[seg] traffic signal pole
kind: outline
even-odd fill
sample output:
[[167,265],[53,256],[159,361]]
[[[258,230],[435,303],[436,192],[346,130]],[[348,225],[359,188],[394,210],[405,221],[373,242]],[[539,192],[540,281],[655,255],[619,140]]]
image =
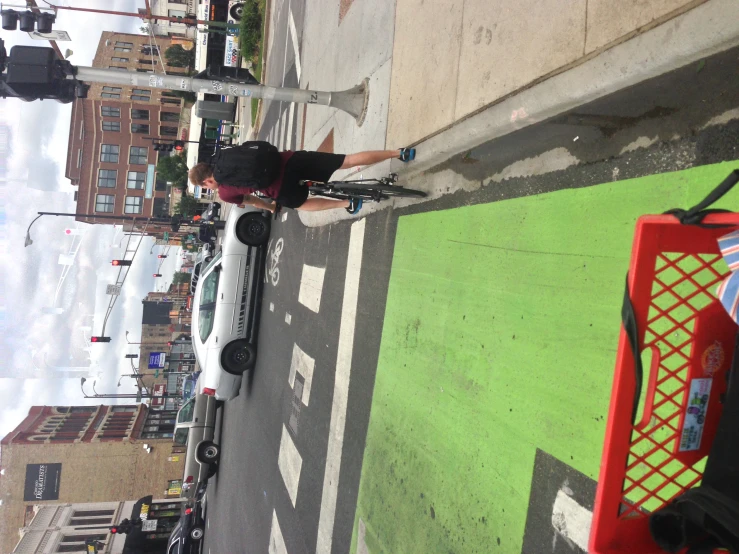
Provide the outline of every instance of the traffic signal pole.
[[121,85],[137,87],[147,87],[165,90],[175,90],[241,97],[261,98],[266,100],[325,105],[347,112],[357,120],[357,124],[361,125],[366,114],[369,95],[369,83],[367,78],[362,84],[347,90],[336,92],[327,92],[210,80],[179,76],[134,72],[88,67],[75,67],[75,75],[69,75],[66,79],[74,79],[86,83],[104,83],[110,85]]

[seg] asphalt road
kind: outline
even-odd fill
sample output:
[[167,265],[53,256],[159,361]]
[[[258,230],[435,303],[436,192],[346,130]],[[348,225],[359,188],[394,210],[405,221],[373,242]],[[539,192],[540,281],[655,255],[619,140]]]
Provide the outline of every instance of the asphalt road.
[[[347,385],[345,430],[338,462],[340,467],[331,553],[349,552],[368,428],[399,219],[406,215],[475,205],[669,172],[739,158],[739,120],[733,118],[706,128],[706,122],[739,106],[734,72],[738,49],[708,59],[700,68],[690,67],[618,93],[563,116],[478,147],[465,156],[442,161],[432,174],[448,170],[487,185],[470,192],[460,191],[437,200],[401,209],[388,209],[366,218],[358,277],[356,317],[346,322],[347,274],[358,270],[349,245],[356,230],[351,221],[307,230],[292,212],[274,222],[268,259],[256,369],[244,379],[240,396],[224,405],[221,438],[223,453],[219,471],[208,491],[208,523],[203,553],[267,552],[312,553],[318,549],[327,462],[331,449],[332,419],[340,361],[342,325],[355,323],[350,352],[351,372]],[[551,498],[542,491],[541,475],[568,478],[576,501],[591,510],[596,482],[542,451],[532,477],[532,497],[523,538],[516,537],[525,552],[541,552],[540,548],[562,552],[579,551],[564,541],[556,542],[556,532],[551,526]],[[261,133],[270,133],[286,107],[271,104]],[[305,288],[306,267],[321,269],[322,285]],[[303,3],[281,3],[278,19],[294,9],[296,25]],[[285,23],[279,23],[275,45],[289,44]],[[577,158],[577,163],[554,165],[546,154]],[[287,50],[286,85],[296,76]],[[513,166],[520,168],[505,181],[493,178]],[[433,258],[434,244],[417,244]],[[279,72],[270,70],[270,84],[277,84]],[[641,137],[648,137],[642,148],[630,146]],[[276,49],[269,62],[281,65]],[[583,206],[583,217],[598,218]],[[307,357],[314,361],[310,371],[305,368]],[[291,377],[297,355],[299,369]]]

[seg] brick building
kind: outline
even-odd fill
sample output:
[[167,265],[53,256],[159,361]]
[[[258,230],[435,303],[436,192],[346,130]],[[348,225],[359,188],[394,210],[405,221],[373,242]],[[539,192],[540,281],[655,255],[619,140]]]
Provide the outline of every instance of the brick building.
[[0,441],[2,451],[0,483],[3,516],[0,520],[0,552],[11,552],[19,539],[18,531],[28,523],[28,511],[37,505],[86,502],[106,502],[140,498],[152,494],[163,498],[172,481],[181,480],[184,470],[184,456],[172,456],[171,430],[174,425],[174,414],[151,411],[144,405],[97,406],[61,407],[34,406],[19,426]]
[[[168,185],[156,177],[155,168],[159,153],[153,150],[153,139],[173,140],[179,136],[182,100],[172,92],[150,88],[92,83],[87,99],[78,99],[73,103],[65,174],[78,189],[76,213],[135,216],[169,216]],[[96,67],[148,73],[162,73],[164,53],[173,40],[168,37],[159,37],[155,46],[148,35],[103,32],[92,66]],[[124,220],[84,218],[77,217],[82,221],[101,223],[123,223]],[[186,69],[164,65],[167,74],[186,74]]]

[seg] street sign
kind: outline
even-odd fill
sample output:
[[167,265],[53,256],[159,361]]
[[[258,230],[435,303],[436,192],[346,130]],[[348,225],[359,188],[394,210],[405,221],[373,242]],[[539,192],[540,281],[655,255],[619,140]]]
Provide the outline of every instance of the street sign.
[[147,520],[143,520],[141,530],[144,531],[156,531],[157,529],[157,524],[158,520],[154,519],[145,519]]
[[29,37],[35,40],[44,40],[67,41],[71,41],[71,38],[67,32],[63,30],[56,30],[49,33],[40,33],[35,31],[27,33]]
[[163,240],[165,241],[169,241],[169,232],[166,232],[166,230],[163,234]]
[[116,296],[120,295],[121,289],[121,285],[112,284],[108,284],[106,287],[106,294],[114,296]]
[[158,378],[159,374],[159,369],[156,369],[154,375],[155,378]]

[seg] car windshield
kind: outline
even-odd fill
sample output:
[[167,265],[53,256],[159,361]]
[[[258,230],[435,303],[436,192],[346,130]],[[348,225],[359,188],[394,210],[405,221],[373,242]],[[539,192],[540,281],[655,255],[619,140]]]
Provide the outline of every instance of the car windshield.
[[194,412],[194,399],[190,399],[185,405],[184,404],[178,413],[177,418],[177,423],[181,423],[188,422],[192,421]]
[[174,443],[178,445],[186,445],[188,436],[188,428],[181,428],[175,430],[174,437]]
[[206,341],[212,330],[214,322],[215,309],[216,305],[215,303],[217,294],[218,286],[219,272],[213,271],[204,278],[201,288],[200,295],[198,323],[198,328],[199,336],[202,342]]
[[201,268],[201,270],[203,273],[207,272],[210,268],[220,260],[222,256],[222,252],[218,252],[214,257],[206,266]]

